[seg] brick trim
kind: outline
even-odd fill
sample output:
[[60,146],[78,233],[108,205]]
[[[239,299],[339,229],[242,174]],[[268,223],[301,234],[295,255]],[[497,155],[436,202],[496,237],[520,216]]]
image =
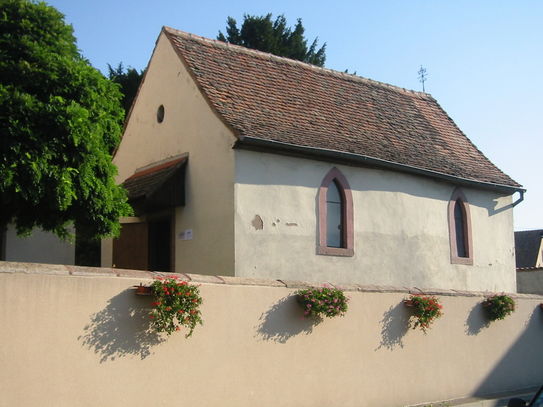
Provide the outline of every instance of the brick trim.
[[[451,264],[473,265],[473,245],[471,221],[469,203],[463,192],[460,188],[456,188],[452,194],[448,204],[448,221],[449,231],[450,253],[450,258]],[[460,202],[464,220],[463,228],[464,232],[465,245],[467,252],[467,257],[459,257],[458,254],[456,230],[456,226],[454,214],[455,204],[458,200]]]
[[[318,192],[318,239],[317,254],[322,255],[326,255],[350,257],[354,256],[354,238],[353,205],[352,194],[351,189],[347,180],[340,170],[334,167],[327,173],[322,182]],[[326,199],[328,188],[332,182],[336,182],[342,199],[342,222],[343,226],[342,235],[342,239],[344,247],[339,248],[333,247],[328,247],[326,239],[327,231],[327,210]]]

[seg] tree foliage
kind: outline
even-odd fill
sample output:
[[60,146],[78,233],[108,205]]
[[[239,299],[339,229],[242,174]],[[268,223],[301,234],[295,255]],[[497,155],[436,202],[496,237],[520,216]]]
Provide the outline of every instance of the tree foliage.
[[123,95],[122,100],[122,104],[125,111],[125,115],[127,115],[131,107],[143,76],[143,71],[139,72],[135,69],[131,67],[125,69],[121,61],[116,68],[114,68],[108,64],[109,73],[108,76],[110,80],[120,85],[120,90]]
[[326,56],[325,55],[326,43],[317,50],[317,37],[308,48],[307,41],[304,36],[305,29],[302,24],[302,20],[299,18],[294,28],[287,27],[287,23],[286,18],[282,15],[278,16],[272,23],[272,14],[270,13],[264,16],[258,16],[244,15],[244,21],[239,30],[236,21],[232,16],[227,18],[226,36],[219,30],[218,40],[262,51],[271,53],[276,55],[298,60],[319,66],[324,66]]
[[117,87],[89,64],[78,52],[72,26],[65,24],[62,13],[44,3],[27,0],[0,0],[0,225],[12,222],[16,225],[18,233],[27,233],[37,226],[64,238],[69,236],[68,227],[72,224],[85,236],[102,237],[117,234],[119,229],[118,218],[131,212],[124,190],[114,182],[116,169],[112,163],[110,152],[114,150],[120,140],[123,111],[119,102],[121,96]]

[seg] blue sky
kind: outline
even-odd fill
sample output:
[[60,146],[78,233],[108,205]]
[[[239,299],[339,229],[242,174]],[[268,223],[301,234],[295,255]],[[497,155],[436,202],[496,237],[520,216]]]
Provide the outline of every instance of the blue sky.
[[525,200],[515,208],[515,230],[543,228],[543,194],[542,169],[538,166],[543,160],[543,1],[527,1],[400,0],[394,1],[288,1],[278,0],[271,2],[243,1],[123,0],[50,0],[50,4],[65,14],[67,22],[73,25],[81,52],[96,67],[107,73],[107,63],[115,66],[120,62],[140,70],[145,68],[161,28],[165,25],[214,39],[220,30],[224,31],[227,15],[242,21],[244,13],[258,15],[269,13],[284,14],[291,26],[301,17],[309,40],[319,36],[319,43],[327,43],[326,67],[343,71],[347,69],[362,76],[410,89],[422,90],[416,74],[421,64],[427,69],[426,91],[432,94],[466,135],[500,168],[528,189]]

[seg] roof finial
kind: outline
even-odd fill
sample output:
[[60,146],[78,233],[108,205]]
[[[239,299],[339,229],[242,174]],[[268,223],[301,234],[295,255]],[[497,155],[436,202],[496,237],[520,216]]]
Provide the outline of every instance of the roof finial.
[[425,82],[427,78],[427,76],[426,69],[421,65],[419,70],[418,72],[419,82],[423,83],[422,84],[422,89],[424,93],[425,91]]

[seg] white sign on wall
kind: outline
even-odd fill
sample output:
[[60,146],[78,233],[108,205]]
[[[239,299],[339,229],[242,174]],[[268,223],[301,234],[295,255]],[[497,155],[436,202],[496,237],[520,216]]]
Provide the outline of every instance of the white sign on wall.
[[192,229],[186,229],[178,234],[178,238],[181,240],[192,240],[193,237],[193,233]]

